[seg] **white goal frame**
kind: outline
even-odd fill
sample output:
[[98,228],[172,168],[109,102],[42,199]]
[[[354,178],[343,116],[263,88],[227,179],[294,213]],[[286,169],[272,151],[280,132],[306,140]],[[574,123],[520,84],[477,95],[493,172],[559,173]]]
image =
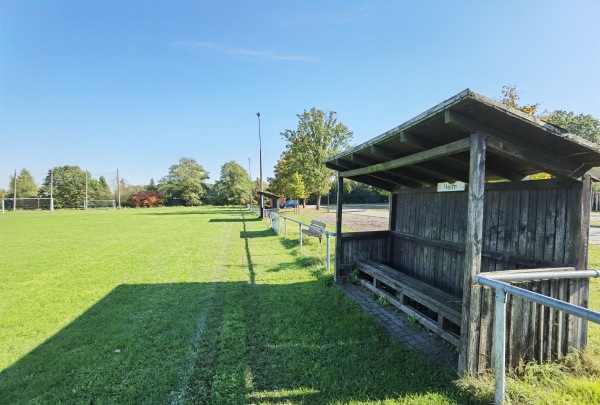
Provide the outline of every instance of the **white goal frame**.
[[[116,200],[112,199],[113,200],[84,200],[84,210],[93,209],[111,209],[116,210]],[[96,204],[95,203],[101,203],[101,204],[97,206],[93,206]],[[90,203],[92,203],[92,206],[90,206]]]
[[[40,206],[40,200],[45,200],[49,201],[49,210],[54,212],[54,198],[44,197],[36,197],[22,198],[16,197],[18,198],[3,198],[1,204],[2,209],[2,213],[8,210],[24,209],[41,210],[47,208]],[[36,204],[28,204],[27,208],[20,207],[20,208],[16,206],[16,203],[20,201],[28,201],[32,202],[37,200],[37,208],[35,206]]]

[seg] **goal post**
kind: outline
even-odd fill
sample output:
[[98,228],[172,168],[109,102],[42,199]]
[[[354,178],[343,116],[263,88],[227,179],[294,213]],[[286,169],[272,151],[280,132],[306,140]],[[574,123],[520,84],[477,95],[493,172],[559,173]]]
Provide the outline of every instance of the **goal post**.
[[7,210],[12,206],[12,210],[47,210],[54,211],[54,199],[45,197],[31,197],[27,198],[6,198],[2,199],[2,211],[3,213]]
[[116,200],[84,200],[84,210],[93,209],[116,209]]

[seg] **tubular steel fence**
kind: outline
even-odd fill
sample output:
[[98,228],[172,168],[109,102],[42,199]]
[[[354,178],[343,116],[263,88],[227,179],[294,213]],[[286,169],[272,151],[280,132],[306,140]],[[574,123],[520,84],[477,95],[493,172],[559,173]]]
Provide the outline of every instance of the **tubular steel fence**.
[[[305,229],[315,228],[308,224],[302,222],[279,214],[276,209],[271,210],[264,210],[264,218],[268,220],[272,229],[279,235],[281,234],[281,221],[283,218],[283,235],[285,239],[287,236],[287,231],[288,221],[298,225],[300,247],[302,250],[303,242],[303,234],[302,230]],[[325,235],[326,247],[326,268],[329,273],[331,270],[331,246],[330,237],[335,237],[337,233],[322,229],[318,229],[318,231]]]
[[538,268],[536,272],[520,271],[516,273],[503,275],[497,273],[493,275],[479,274],[474,277],[474,282],[494,289],[496,294],[494,316],[494,326],[493,337],[494,341],[495,395],[495,404],[505,404],[505,359],[506,325],[506,295],[511,294],[554,309],[559,310],[595,323],[600,323],[600,313],[553,298],[549,297],[508,284],[513,281],[550,280],[564,278],[583,278],[600,277],[600,272],[594,269],[574,271],[557,272],[555,268],[542,272]]

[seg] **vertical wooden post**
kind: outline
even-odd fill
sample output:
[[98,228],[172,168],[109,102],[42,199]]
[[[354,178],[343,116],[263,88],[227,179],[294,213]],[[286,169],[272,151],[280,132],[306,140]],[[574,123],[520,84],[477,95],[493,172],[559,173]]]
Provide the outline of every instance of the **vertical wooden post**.
[[[471,303],[473,283],[473,277],[481,271],[482,234],[483,228],[484,206],[486,147],[486,134],[477,132],[471,135],[470,158],[470,167],[468,191],[468,208],[465,262],[463,277],[463,289],[461,327],[458,369],[460,375],[474,373],[476,369],[476,362],[471,359],[477,359],[477,342],[479,335],[479,319],[472,319],[471,308],[475,308],[478,303]],[[473,299],[479,298],[479,294],[475,293]]]
[[[390,193],[389,208],[389,231],[397,231],[397,218],[399,209],[398,205],[399,195],[393,192]],[[395,240],[393,235],[390,232],[388,238],[388,252],[386,260],[392,263],[394,262],[394,244]]]
[[342,211],[344,196],[343,177],[338,175],[337,190],[337,200],[336,223],[336,247],[335,256],[334,279],[335,282],[342,282],[341,265],[343,261],[342,240]]
[[579,239],[576,269],[581,270],[586,270],[588,266],[588,255],[589,233],[591,202],[591,187],[592,183],[590,175],[583,175],[583,180],[581,198],[581,217],[579,233],[577,237]]

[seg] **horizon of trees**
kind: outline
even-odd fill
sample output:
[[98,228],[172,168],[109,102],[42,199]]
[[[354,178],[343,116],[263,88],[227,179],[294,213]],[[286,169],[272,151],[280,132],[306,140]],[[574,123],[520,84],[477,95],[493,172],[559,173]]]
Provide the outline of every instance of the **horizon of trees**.
[[[149,207],[163,205],[178,205],[195,206],[203,204],[221,205],[258,204],[257,192],[260,188],[260,178],[252,180],[246,170],[236,161],[228,161],[222,165],[220,178],[213,183],[208,183],[209,173],[193,158],[181,157],[178,162],[170,167],[168,173],[157,182],[152,178],[148,185],[133,185],[122,179],[111,187],[103,176],[95,180],[90,173],[76,166],[67,165],[51,168],[42,183],[38,185],[25,167],[16,175],[10,175],[8,189],[0,189],[0,198],[13,198],[16,183],[17,197],[49,197],[51,180],[56,208],[83,206],[86,178],[89,199],[115,199],[120,191],[122,204],[138,207]],[[263,190],[305,203],[316,204],[320,209],[322,196],[335,199],[335,173],[323,164],[324,159],[349,149],[353,134],[343,123],[338,121],[336,112],[326,112],[315,107],[297,115],[299,125],[293,130],[285,130],[279,134],[288,142],[274,168],[274,176],[263,183]],[[560,127],[591,142],[600,143],[600,120],[592,116],[561,110],[538,112],[541,103],[521,104],[516,86],[502,86],[502,96],[498,102]],[[378,203],[387,201],[388,193],[360,183],[348,181],[345,185],[348,202]]]

